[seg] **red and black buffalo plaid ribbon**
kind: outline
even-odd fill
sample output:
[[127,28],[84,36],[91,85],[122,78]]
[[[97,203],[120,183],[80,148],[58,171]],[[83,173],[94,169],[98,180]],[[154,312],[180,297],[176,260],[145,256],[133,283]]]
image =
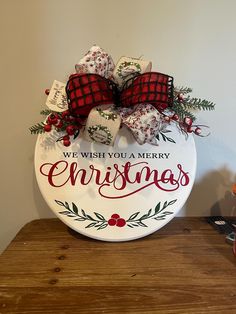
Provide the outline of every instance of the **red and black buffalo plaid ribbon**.
[[126,82],[122,91],[120,95],[120,105],[123,107],[127,107],[138,104],[144,103],[148,103],[153,105],[157,109],[161,111],[172,105],[173,101],[173,77],[168,76],[168,75],[156,72],[148,72],[135,77],[130,79]]
[[112,81],[105,78],[97,74],[76,74],[72,75],[67,83],[66,90],[68,98],[69,109],[74,116],[87,116],[93,107],[104,104],[115,104],[122,107],[128,107],[143,103],[151,103],[156,109],[161,111],[172,105],[173,101],[173,77],[168,76],[168,75],[156,72],[149,72],[137,76],[127,81],[122,91],[118,91],[116,84]]

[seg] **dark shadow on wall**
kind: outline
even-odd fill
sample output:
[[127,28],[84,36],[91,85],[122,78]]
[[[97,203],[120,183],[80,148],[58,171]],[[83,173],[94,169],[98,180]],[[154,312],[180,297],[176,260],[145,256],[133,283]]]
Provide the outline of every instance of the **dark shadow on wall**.
[[[236,183],[236,176],[232,179],[232,172],[226,167],[222,167],[217,171],[213,171],[208,173],[202,177],[200,181],[194,183],[193,189],[186,203],[185,208],[185,216],[216,216],[218,215],[223,216],[236,216],[236,196],[233,196],[231,192],[232,183]],[[219,195],[224,195],[224,197],[219,199],[218,198]]]

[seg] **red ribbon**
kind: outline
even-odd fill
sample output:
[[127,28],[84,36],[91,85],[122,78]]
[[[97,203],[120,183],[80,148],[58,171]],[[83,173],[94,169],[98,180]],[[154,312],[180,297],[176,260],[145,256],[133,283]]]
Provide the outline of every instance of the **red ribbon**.
[[168,75],[156,72],[149,72],[137,76],[127,81],[122,91],[118,91],[116,84],[112,81],[105,78],[97,74],[75,74],[70,77],[66,87],[67,96],[68,96],[69,109],[73,115],[87,116],[93,107],[104,104],[116,104],[122,107],[128,107],[143,103],[151,103],[157,110],[161,111],[172,105],[173,101],[173,77],[168,76]]

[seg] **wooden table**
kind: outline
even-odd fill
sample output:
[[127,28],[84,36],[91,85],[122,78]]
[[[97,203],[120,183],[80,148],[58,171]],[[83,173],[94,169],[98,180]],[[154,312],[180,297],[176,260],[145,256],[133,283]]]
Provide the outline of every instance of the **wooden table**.
[[233,255],[231,246],[225,243],[224,236],[217,233],[204,219],[196,218],[176,218],[155,234],[135,241],[120,243],[111,243],[101,242],[84,237],[70,230],[61,222],[57,219],[44,219],[31,222],[22,229],[7,249],[0,257],[0,313],[44,314],[105,313],[128,313],[201,314],[219,314],[236,313],[236,259]]

